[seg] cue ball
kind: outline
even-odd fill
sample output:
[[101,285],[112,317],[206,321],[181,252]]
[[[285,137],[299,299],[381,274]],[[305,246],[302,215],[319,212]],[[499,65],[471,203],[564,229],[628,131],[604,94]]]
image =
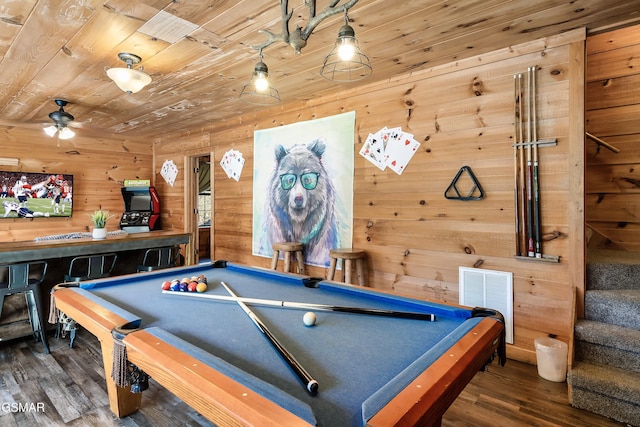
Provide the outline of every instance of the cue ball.
[[303,322],[305,325],[306,326],[312,326],[316,324],[316,315],[312,312],[308,312],[304,314],[303,318]]

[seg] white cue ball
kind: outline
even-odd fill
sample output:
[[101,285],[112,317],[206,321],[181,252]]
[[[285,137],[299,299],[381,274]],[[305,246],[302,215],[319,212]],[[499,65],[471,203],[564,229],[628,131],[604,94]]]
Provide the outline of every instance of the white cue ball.
[[311,326],[315,325],[316,321],[316,315],[312,312],[308,312],[304,314],[303,319],[303,323],[307,326]]

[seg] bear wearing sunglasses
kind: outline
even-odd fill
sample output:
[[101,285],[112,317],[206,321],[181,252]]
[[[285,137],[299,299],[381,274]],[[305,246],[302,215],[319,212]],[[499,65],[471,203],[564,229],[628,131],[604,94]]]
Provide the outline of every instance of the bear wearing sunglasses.
[[336,197],[334,186],[323,165],[322,160],[326,147],[324,141],[317,139],[308,144],[296,144],[288,148],[278,144],[275,149],[275,166],[269,182],[265,221],[265,230],[269,237],[270,242],[290,241],[303,243],[305,262],[312,265],[329,266],[329,250],[336,247],[337,243],[336,219],[334,209]]

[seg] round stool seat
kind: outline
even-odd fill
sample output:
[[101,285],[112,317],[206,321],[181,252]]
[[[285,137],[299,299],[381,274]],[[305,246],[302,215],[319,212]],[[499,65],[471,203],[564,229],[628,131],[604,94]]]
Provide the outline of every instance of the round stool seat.
[[350,248],[340,248],[336,249],[330,250],[330,263],[327,278],[329,280],[333,280],[335,275],[338,260],[342,260],[343,264],[344,282],[348,284],[353,284],[351,279],[352,275],[352,262],[355,260],[358,283],[361,286],[366,286],[364,271],[365,251],[363,250]]
[[336,249],[330,250],[330,257],[345,259],[353,259],[351,260],[362,258],[365,256],[364,250],[343,248]]
[[284,259],[284,272],[290,272],[291,264],[291,255],[294,254],[297,262],[297,274],[305,274],[304,268],[303,249],[303,244],[299,242],[277,242],[272,244],[273,254],[271,268],[272,270],[276,270],[278,261],[281,253],[283,253]]

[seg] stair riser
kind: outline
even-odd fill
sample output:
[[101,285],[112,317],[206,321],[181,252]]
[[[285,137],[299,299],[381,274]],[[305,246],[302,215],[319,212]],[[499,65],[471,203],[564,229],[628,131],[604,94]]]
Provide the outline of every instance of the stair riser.
[[640,402],[632,403],[611,398],[592,391],[576,387],[572,388],[572,406],[602,415],[609,418],[635,426],[640,426]]
[[575,341],[575,356],[576,360],[584,361],[605,366],[610,366],[626,370],[640,373],[640,353],[636,353],[622,350],[582,341]]
[[640,305],[633,301],[610,300],[606,298],[600,298],[594,297],[588,290],[585,296],[585,319],[602,322],[634,329],[640,329]]
[[636,289],[640,289],[640,256],[637,264],[588,264],[586,270],[586,281],[587,289],[592,290],[598,289],[603,290]]

